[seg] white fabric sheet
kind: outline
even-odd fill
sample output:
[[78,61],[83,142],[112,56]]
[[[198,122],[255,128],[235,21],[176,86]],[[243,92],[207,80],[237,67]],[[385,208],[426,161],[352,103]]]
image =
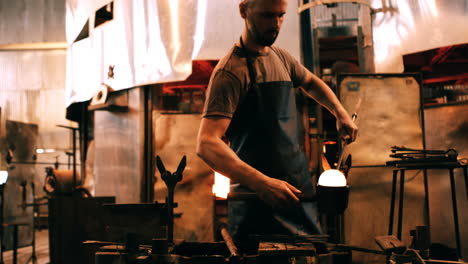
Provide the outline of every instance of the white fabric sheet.
[[[114,19],[94,28],[94,15],[97,10],[112,0],[66,0],[67,20],[66,30],[69,47],[67,58],[67,72],[66,105],[76,102],[89,100],[98,90],[102,82],[108,84],[115,90],[124,89],[149,84],[183,80],[191,74],[191,60],[196,59],[220,59],[238,38],[244,25],[239,15],[237,0],[114,0]],[[468,43],[468,4],[463,0],[372,0],[372,8],[377,11],[373,18],[374,57],[376,72],[404,72],[402,55],[455,44]],[[298,2],[291,0],[283,27],[276,44],[287,49],[299,60],[299,17],[297,13]],[[89,37],[77,42],[73,42],[86,24],[89,20]],[[109,65],[114,65],[114,79],[107,79]]]
[[[67,61],[67,81],[66,104],[89,100],[98,90],[102,82],[117,90],[150,84],[184,80],[191,74],[192,59],[219,59],[228,51],[240,35],[244,23],[238,12],[238,0],[114,0],[114,19],[94,28],[94,15],[97,10],[111,1],[107,0],[91,1],[79,0],[67,0],[67,39],[69,46]],[[290,1],[288,12],[277,45],[287,49],[299,60],[299,30],[297,8],[295,1]],[[77,42],[73,42],[86,24],[89,19],[89,37]],[[108,79],[107,75],[110,64],[114,66],[114,79]]]
[[404,72],[403,55],[446,46],[464,43],[468,43],[468,2],[462,0],[372,0],[372,8],[379,11],[374,15],[373,26],[374,52],[374,57],[376,72],[382,73],[386,72],[397,73]]

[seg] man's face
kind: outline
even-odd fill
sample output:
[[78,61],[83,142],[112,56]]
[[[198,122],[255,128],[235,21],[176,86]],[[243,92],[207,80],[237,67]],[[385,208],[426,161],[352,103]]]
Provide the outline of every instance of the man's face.
[[246,25],[248,33],[257,44],[264,46],[271,46],[275,41],[279,33],[287,8],[287,0],[255,0],[248,5],[246,9]]

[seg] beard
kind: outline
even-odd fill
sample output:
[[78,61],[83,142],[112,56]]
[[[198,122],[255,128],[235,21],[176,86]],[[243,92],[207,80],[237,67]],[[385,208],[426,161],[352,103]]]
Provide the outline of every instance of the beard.
[[279,31],[276,29],[271,29],[265,32],[260,32],[255,24],[255,22],[250,19],[248,19],[249,29],[249,33],[253,40],[258,44],[264,46],[272,46],[275,41],[278,35]]

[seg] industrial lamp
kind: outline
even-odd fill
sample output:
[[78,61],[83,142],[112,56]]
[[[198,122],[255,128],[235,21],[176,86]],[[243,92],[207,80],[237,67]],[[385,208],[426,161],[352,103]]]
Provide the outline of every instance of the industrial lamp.
[[347,207],[348,203],[349,191],[349,187],[347,184],[346,178],[342,172],[338,170],[331,169],[323,172],[320,176],[318,180],[317,191],[317,199],[319,211],[323,213],[335,213],[340,214],[344,212]]

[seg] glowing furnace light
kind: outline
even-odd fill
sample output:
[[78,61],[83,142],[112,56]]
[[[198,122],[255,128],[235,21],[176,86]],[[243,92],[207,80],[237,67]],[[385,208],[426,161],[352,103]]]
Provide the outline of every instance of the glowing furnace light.
[[220,198],[227,199],[230,187],[230,179],[217,172],[215,172],[215,178],[213,188],[212,186],[212,191],[215,196]]
[[320,176],[318,181],[318,185],[332,187],[342,187],[347,185],[347,182],[345,177],[341,171],[333,169],[331,169],[323,172]]

